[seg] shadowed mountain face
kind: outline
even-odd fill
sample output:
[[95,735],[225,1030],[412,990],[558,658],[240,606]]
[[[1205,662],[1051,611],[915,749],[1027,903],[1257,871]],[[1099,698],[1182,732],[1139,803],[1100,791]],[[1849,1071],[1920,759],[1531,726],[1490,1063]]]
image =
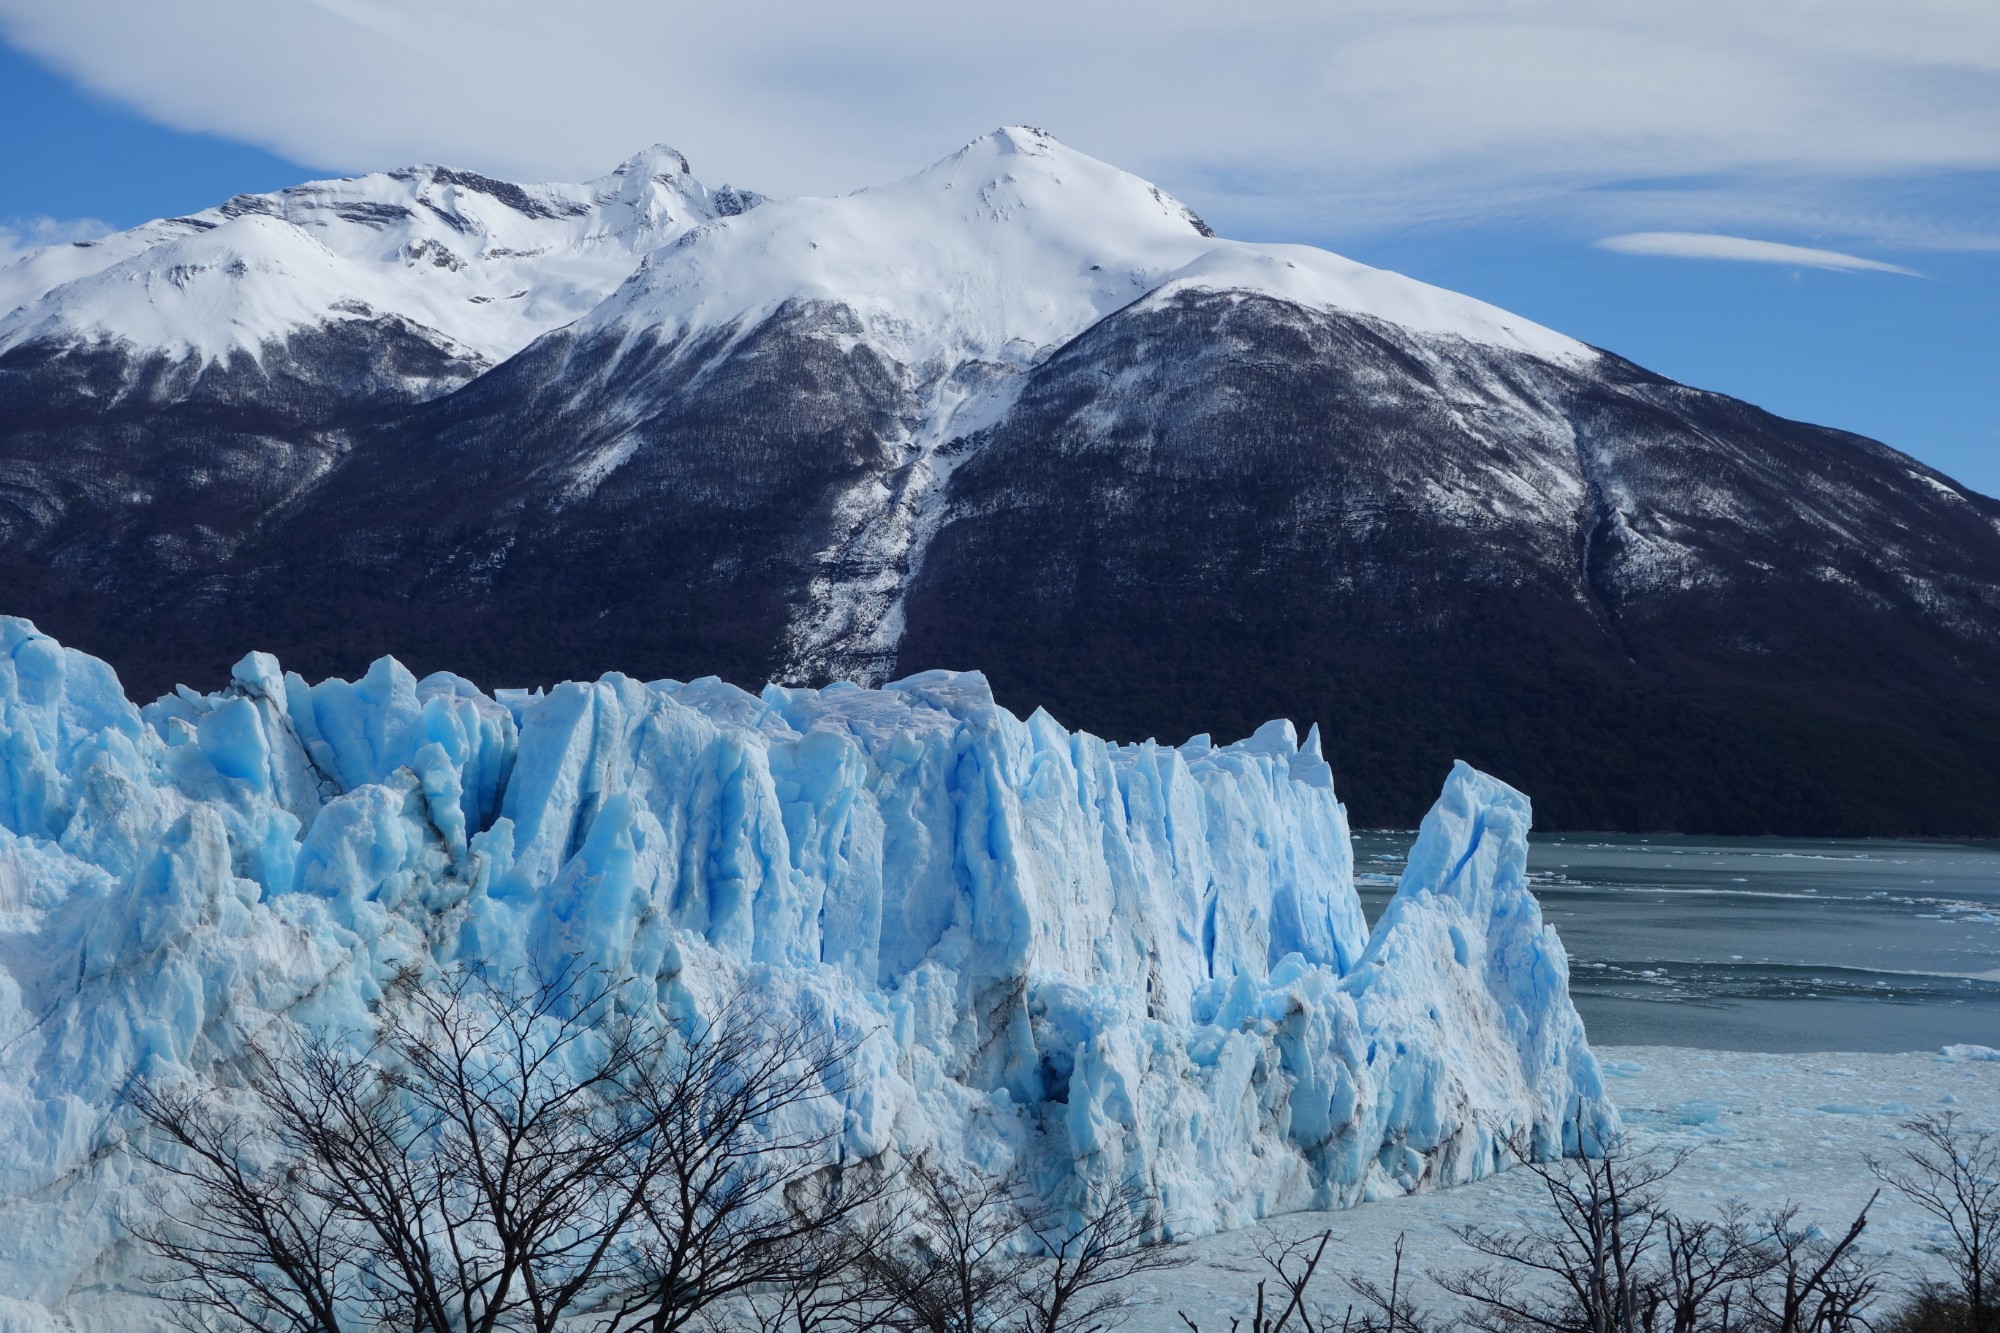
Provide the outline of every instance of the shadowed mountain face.
[[1326,719],[1328,745],[1357,821],[1406,820],[1434,771],[1455,756],[1493,767],[1535,794],[1543,827],[1831,833],[2000,831],[2000,710],[1994,694],[1998,507],[1869,440],[1778,420],[1725,397],[1691,391],[1609,357],[1585,374],[1464,348],[1412,350],[1385,327],[1216,296],[1103,323],[1043,367],[1005,422],[953,479],[953,509],[913,589],[899,667],[984,661],[1002,699],[1058,703],[1076,723],[1118,736],[1207,726],[1227,735],[1274,711]]
[[[381,652],[498,686],[605,672],[811,683],[951,667],[985,670],[1001,702],[1121,739],[1243,734],[1275,714],[1318,723],[1356,824],[1412,824],[1455,756],[1533,793],[1541,827],[1835,834],[2000,834],[2000,505],[1873,441],[1779,419],[1601,355],[1474,322],[1432,327],[1394,307],[1233,277],[1168,282],[1223,253],[1176,204],[1134,192],[1167,257],[1064,266],[1100,303],[1012,342],[967,317],[904,313],[856,286],[854,227],[774,202],[706,224],[655,255],[599,309],[492,366],[400,314],[313,326],[215,363],[40,333],[0,352],[0,607],[116,664],[136,692],[216,683],[243,649],[262,646],[309,675],[355,673]],[[1002,187],[1111,170],[1013,133],[980,198]],[[752,275],[785,298],[724,308],[718,283],[788,242],[835,276]],[[1130,268],[1133,298],[1104,299],[1105,273]],[[689,269],[727,242],[733,268]]]

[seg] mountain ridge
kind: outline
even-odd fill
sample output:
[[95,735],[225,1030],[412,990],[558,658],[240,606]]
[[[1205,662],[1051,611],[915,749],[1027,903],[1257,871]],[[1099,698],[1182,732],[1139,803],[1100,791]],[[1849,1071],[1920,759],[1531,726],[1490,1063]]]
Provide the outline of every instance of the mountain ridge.
[[[13,337],[70,309],[59,286],[0,318],[0,565],[18,610],[155,689],[225,669],[209,645],[256,633],[312,674],[351,673],[381,651],[500,685],[625,670],[811,685],[977,666],[1006,705],[1128,740],[1280,715],[1344,723],[1327,748],[1362,823],[1409,823],[1457,756],[1535,793],[1554,826],[1749,832],[2000,832],[2000,505],[1886,446],[1685,387],[1481,302],[1304,247],[1228,242],[1156,186],[1019,127],[989,135],[904,180],[828,200],[771,200],[703,187],[663,148],[585,186],[515,187],[436,167],[295,188],[198,233],[291,239],[287,208],[354,254],[341,262],[418,292],[336,312],[337,284],[215,263],[188,281],[263,281],[297,318],[250,357],[87,337]],[[474,288],[548,272],[541,328],[506,352]],[[566,246],[523,258],[511,242],[559,234]],[[126,311],[139,323],[178,312],[170,297]],[[3,269],[0,297],[41,281]],[[471,308],[423,322],[443,294]]]

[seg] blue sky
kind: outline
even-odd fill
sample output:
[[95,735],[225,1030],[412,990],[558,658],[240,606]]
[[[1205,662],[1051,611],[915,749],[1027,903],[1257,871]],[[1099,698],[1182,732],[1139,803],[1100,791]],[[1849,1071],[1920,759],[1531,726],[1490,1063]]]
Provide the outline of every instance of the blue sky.
[[656,139],[686,150],[703,180],[781,192],[833,192],[903,175],[1000,123],[1041,123],[1075,146],[1160,181],[1229,236],[1306,241],[1487,299],[1681,380],[1890,442],[1991,495],[2000,491],[2000,7],[1981,0],[1824,0],[1807,8],[1702,0],[1520,0],[1504,7],[1467,0],[1243,0],[1229,15],[1182,0],[1078,6],[1029,0],[990,13],[887,0],[842,10],[769,0],[692,13],[628,0],[203,0],[163,6],[138,0],[0,1],[0,255],[319,176],[432,160],[524,179],[584,179]]

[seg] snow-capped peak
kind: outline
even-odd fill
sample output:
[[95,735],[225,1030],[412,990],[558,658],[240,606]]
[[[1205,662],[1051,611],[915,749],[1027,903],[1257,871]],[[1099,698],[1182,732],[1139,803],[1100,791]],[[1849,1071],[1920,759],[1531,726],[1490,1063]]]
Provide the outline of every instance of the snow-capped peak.
[[1218,239],[1194,212],[1150,182],[1070,148],[1042,130],[1012,126],[994,131],[906,179],[839,197],[774,200],[747,216],[703,228],[658,254],[580,327],[608,332],[655,331],[667,339],[707,329],[751,326],[793,300],[835,302],[855,312],[869,341],[910,366],[942,366],[973,359],[1023,365],[1065,343],[1105,315],[1141,299],[1192,287],[1265,293],[1304,305],[1374,316],[1431,335],[1457,337],[1566,361],[1593,355],[1584,345],[1480,302],[1309,247],[1252,244]]
[[435,164],[236,197],[200,214],[154,222],[92,243],[48,248],[0,270],[0,352],[30,341],[125,345],[143,353],[216,362],[303,330],[358,319],[396,318],[470,369],[508,357],[542,334],[587,315],[586,330],[675,334],[752,325],[790,301],[823,301],[852,310],[865,339],[906,365],[945,372],[969,361],[1026,366],[1116,309],[1190,288],[1267,293],[1306,306],[1367,314],[1408,328],[1566,360],[1592,356],[1584,346],[1483,303],[1310,248],[1219,240],[1190,209],[1148,181],[1070,148],[1039,129],[998,129],[906,179],[840,197],[765,201],[758,194],[704,188],[677,149],[656,143],[588,183],[523,185]]
[[664,143],[656,143],[624,160],[610,173],[610,177],[666,181],[677,175],[691,175],[691,168],[684,154]]
[[454,352],[476,361],[495,362],[588,310],[627,276],[641,255],[717,215],[741,210],[743,196],[732,192],[719,208],[676,150],[656,144],[598,179],[578,184],[521,185],[446,166],[424,165],[354,178],[312,182],[271,194],[241,195],[196,215],[158,221],[82,246],[51,247],[0,270],[0,351],[33,340],[127,344],[143,352],[215,361],[307,328],[358,318],[399,317]]

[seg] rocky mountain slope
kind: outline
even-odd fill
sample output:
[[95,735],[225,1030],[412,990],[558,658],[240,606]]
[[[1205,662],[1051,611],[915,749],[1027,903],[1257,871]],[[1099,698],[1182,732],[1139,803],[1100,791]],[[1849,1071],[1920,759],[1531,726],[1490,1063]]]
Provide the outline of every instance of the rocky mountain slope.
[[1452,758],[1463,757],[1534,793],[1543,826],[1802,833],[2000,834],[2000,506],[1885,446],[1684,387],[1490,306],[1306,247],[1231,243],[1157,188],[1027,129],[992,134],[908,180],[835,199],[770,200],[702,187],[663,149],[586,186],[514,186],[433,167],[255,197],[2,269],[0,276],[0,606],[111,660],[137,689],[218,681],[246,636],[315,674],[352,672],[381,651],[504,685],[623,670],[810,684],[976,665],[1004,703],[1123,739],[1251,727],[1272,714],[1325,723],[1328,756],[1361,824],[1414,823]]

